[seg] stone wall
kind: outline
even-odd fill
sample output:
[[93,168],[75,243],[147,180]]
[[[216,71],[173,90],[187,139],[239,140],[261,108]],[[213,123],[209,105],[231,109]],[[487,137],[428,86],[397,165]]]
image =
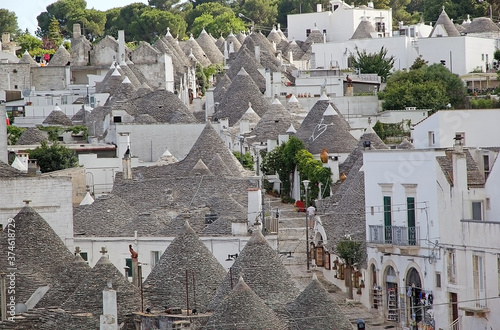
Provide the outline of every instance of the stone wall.
[[29,87],[31,83],[30,64],[18,63],[2,63],[0,66],[0,90],[22,90]]
[[33,67],[31,71],[32,73],[32,79],[31,86],[35,87],[36,90],[61,90],[66,88],[68,83],[69,83],[66,78],[66,67],[60,66],[53,67],[47,66],[42,67]]
[[56,177],[69,177],[71,180],[73,188],[72,197],[73,206],[77,206],[82,201],[86,194],[86,184],[85,167],[76,167],[57,171],[51,172],[41,176]]

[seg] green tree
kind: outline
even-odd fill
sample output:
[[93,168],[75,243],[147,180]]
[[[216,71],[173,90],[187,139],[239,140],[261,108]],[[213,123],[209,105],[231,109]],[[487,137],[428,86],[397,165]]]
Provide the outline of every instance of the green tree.
[[322,7],[325,9],[329,8],[329,1],[327,0],[316,1],[312,0],[277,0],[277,8],[278,12],[277,19],[277,23],[280,23],[283,27],[287,27],[287,15],[292,14],[308,13],[312,13],[316,11],[316,4],[322,4]]
[[3,32],[8,32],[12,34],[13,35],[17,34],[19,31],[17,19],[17,17],[15,13],[10,11],[6,9],[0,9],[0,31]]
[[73,17],[82,16],[88,3],[84,0],[59,0],[46,7],[46,12],[42,12],[37,18],[38,22],[38,29],[36,33],[37,37],[43,37],[48,35],[50,31],[49,30],[52,18],[56,18],[60,26],[60,32],[63,38],[70,39],[72,36],[72,19]]
[[222,35],[227,36],[230,32],[235,31],[240,31],[245,30],[245,23],[239,18],[237,18],[233,12],[225,12],[221,14],[214,16],[210,14],[205,13],[195,19],[192,26],[191,32],[194,36],[198,36],[204,28],[206,32],[214,36]]
[[236,17],[232,9],[219,3],[215,2],[205,3],[199,4],[192,8],[187,8],[184,12],[185,20],[194,36],[198,36],[199,32],[197,34],[192,31],[193,26],[196,19],[206,14],[210,15],[213,19],[226,13],[230,16]]
[[26,50],[29,52],[42,47],[42,40],[34,36],[33,36],[26,30],[27,31],[19,35],[15,39],[17,43],[21,48],[19,52],[21,56]]
[[106,21],[106,13],[95,9],[86,9],[82,11],[76,11],[73,13],[71,13],[67,21],[67,25],[72,30],[68,31],[72,33],[73,24],[80,24],[82,29],[82,33],[88,40],[93,41],[104,34],[105,27]]
[[15,145],[22,134],[25,130],[25,128],[23,128],[11,125],[8,125],[7,128],[7,136],[8,144],[11,145]]
[[63,39],[61,33],[59,22],[54,16],[51,20],[49,27],[48,40],[52,42],[58,47],[61,45]]
[[360,70],[361,73],[371,73],[376,74],[380,76],[383,82],[385,82],[390,74],[394,64],[395,58],[394,56],[387,57],[387,50],[383,46],[378,53],[368,53],[364,50],[360,52],[356,45],[356,55],[352,54],[349,56],[349,60],[353,68]]
[[445,108],[448,104],[456,108],[464,107],[466,103],[466,93],[465,86],[458,75],[452,74],[447,68],[440,64],[435,64],[428,66],[423,66],[419,69],[411,70],[407,72],[400,71],[396,72],[388,78],[386,88],[378,94],[383,101],[382,108],[389,110],[403,109],[408,106],[413,106],[422,109],[428,109],[437,110]]
[[40,146],[36,148],[31,150],[27,150],[31,159],[36,159],[42,173],[50,172],[54,171],[78,166],[78,159],[74,150],[68,148],[55,142],[50,145],[45,141],[43,141]]
[[364,254],[362,247],[363,246],[362,242],[353,240],[349,237],[348,239],[347,237],[342,239],[337,243],[336,248],[339,258],[343,259],[345,263],[346,278],[349,289],[348,294],[348,299],[353,299],[353,291],[352,274],[353,266],[360,263],[362,261]]
[[424,60],[421,55],[418,57],[417,57],[412,65],[409,69],[411,70],[415,70],[419,69],[428,64],[428,61]]
[[255,163],[250,153],[243,153],[243,159],[241,159],[241,155],[240,152],[236,151],[232,153],[234,154],[234,156],[238,159],[244,168],[250,170],[254,170],[254,165]]
[[276,23],[277,13],[278,15],[277,5],[274,1],[264,0],[245,0],[239,7],[234,9],[239,9],[239,13],[241,13],[245,16],[253,20],[257,28],[263,28],[266,30],[270,30],[272,26]]

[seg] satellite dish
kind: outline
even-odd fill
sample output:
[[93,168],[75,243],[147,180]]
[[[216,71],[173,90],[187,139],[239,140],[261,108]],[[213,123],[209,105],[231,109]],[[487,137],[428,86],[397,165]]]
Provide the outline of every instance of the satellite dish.
[[26,97],[30,96],[31,92],[31,90],[29,89],[25,89],[22,91],[22,95],[25,97]]

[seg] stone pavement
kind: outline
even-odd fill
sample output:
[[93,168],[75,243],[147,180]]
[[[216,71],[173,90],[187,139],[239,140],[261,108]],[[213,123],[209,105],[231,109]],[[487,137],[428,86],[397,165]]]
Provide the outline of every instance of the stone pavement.
[[357,319],[362,318],[366,324],[366,329],[373,330],[379,330],[392,328],[396,329],[395,324],[385,323],[383,318],[377,310],[364,307],[361,303],[347,302],[347,294],[343,292],[333,284],[324,278],[321,270],[315,270],[311,267],[311,271],[307,272],[306,261],[306,215],[302,212],[295,212],[292,204],[287,204],[281,203],[281,199],[265,194],[266,213],[270,209],[271,214],[275,214],[277,207],[280,211],[278,246],[279,252],[292,252],[293,258],[287,258],[287,254],[281,256],[283,263],[291,275],[297,287],[302,291],[309,283],[314,272],[320,281],[331,294],[343,312],[353,324],[353,329],[357,329],[356,324]]

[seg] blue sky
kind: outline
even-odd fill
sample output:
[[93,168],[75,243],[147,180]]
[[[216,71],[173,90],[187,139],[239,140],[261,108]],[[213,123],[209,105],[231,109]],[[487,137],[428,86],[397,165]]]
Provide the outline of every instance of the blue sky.
[[[33,34],[37,27],[37,22],[36,17],[42,12],[46,11],[46,7],[57,0],[0,0],[0,8],[7,9],[13,12],[17,15],[19,27],[23,30],[27,29]],[[111,8],[118,7],[122,7],[132,3],[139,2],[147,4],[147,0],[87,0],[87,8],[94,8],[98,10],[104,11]]]

